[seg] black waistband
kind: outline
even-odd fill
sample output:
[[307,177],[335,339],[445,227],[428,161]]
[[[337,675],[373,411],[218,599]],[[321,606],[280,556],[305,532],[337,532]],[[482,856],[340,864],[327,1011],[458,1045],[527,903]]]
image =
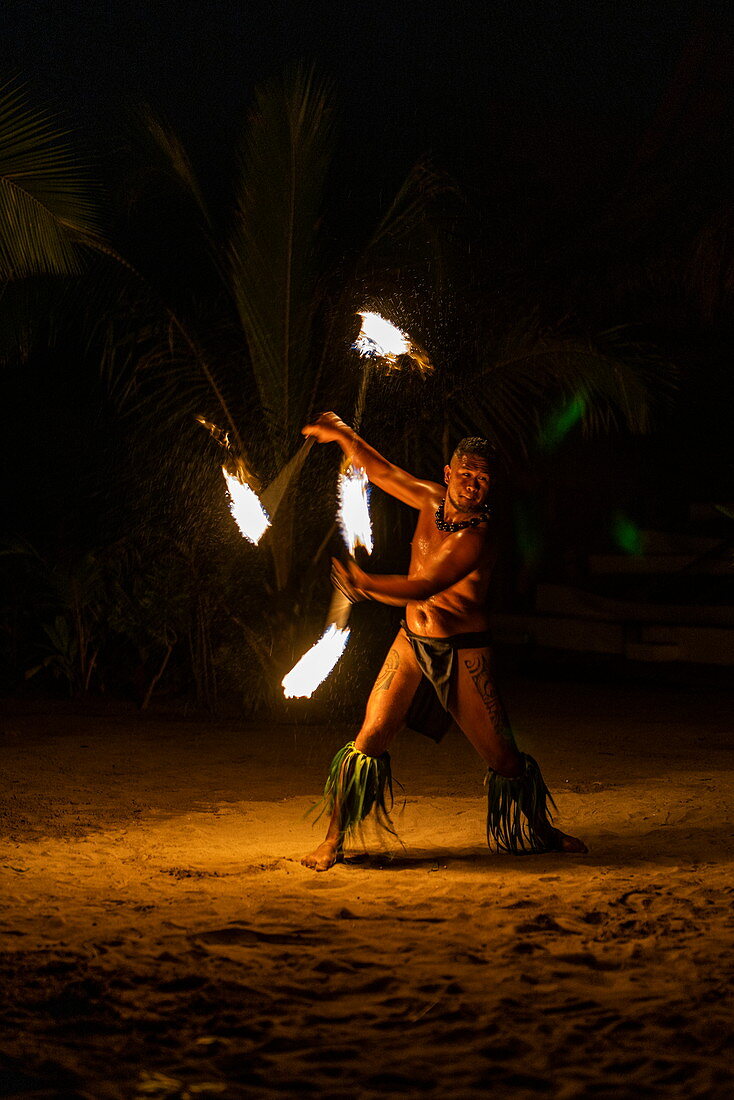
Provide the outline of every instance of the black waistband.
[[467,648],[484,648],[492,644],[492,636],[489,630],[459,633],[449,636],[423,636],[411,631],[404,619],[400,624],[407,636],[419,642],[455,650]]

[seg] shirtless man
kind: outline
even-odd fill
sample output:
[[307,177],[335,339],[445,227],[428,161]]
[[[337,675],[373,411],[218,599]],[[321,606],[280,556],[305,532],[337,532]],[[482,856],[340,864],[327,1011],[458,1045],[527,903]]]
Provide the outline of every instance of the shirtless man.
[[[423,729],[437,741],[453,718],[487,765],[488,809],[487,835],[490,846],[509,851],[587,852],[583,842],[553,827],[547,801],[552,802],[535,760],[519,752],[493,681],[493,662],[485,600],[496,553],[487,504],[492,478],[492,446],[482,439],[463,440],[444,470],[444,485],[416,478],[385,459],[333,413],[328,412],[302,430],[322,443],[335,441],[354,464],[365,469],[369,481],[419,512],[408,576],[368,574],[351,561],[346,568],[334,560],[332,580],[353,601],[368,599],[406,608],[405,618],[370,695],[364,721],[355,741],[347,744],[333,760],[325,795],[325,808],[331,814],[325,840],[301,862],[318,871],[328,870],[342,855],[344,841],[372,809],[385,828],[392,829],[385,795],[392,796],[388,748],[426,687],[435,713],[447,718],[443,730]],[[408,721],[413,728],[421,728],[419,722]]]

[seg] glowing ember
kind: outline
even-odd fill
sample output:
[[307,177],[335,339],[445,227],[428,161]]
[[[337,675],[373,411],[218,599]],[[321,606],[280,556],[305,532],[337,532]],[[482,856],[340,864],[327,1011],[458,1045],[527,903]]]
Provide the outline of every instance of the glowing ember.
[[362,318],[362,324],[360,332],[354,346],[362,356],[383,358],[391,362],[395,362],[399,355],[410,354],[411,348],[410,340],[402,331],[379,315],[371,312],[361,312],[357,314]]
[[339,504],[339,520],[343,536],[350,555],[354,554],[355,547],[361,545],[368,553],[372,552],[373,546],[371,522],[369,510],[369,484],[365,471],[359,467],[355,467],[350,463],[339,476],[338,488]]
[[242,535],[252,543],[257,544],[264,533],[270,525],[270,520],[257,495],[248,484],[244,483],[230,473],[223,466],[223,474],[226,482],[230,503],[230,510]]
[[344,650],[350,634],[349,628],[340,629],[335,623],[331,623],[321,637],[282,680],[285,698],[303,697],[310,698],[313,692],[326,678],[336,665]]

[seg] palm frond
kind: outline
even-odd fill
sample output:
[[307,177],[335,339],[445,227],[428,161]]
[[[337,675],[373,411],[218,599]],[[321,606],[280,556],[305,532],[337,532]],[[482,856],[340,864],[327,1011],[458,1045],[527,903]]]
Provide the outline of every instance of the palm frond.
[[368,244],[368,249],[373,249],[385,243],[394,245],[409,236],[419,227],[425,228],[427,211],[434,207],[440,197],[448,195],[457,196],[458,190],[455,184],[444,174],[436,170],[426,161],[420,161],[414,165],[379,223]]
[[146,129],[155,146],[162,155],[166,164],[180,184],[184,193],[193,199],[208,228],[211,229],[212,225],[208,208],[188,154],[178,136],[159,119],[153,113],[149,108],[145,108],[143,114]]
[[299,68],[283,80],[275,81],[257,92],[242,157],[242,179],[230,249],[231,271],[234,297],[246,340],[272,447],[279,465],[287,458],[307,409],[315,366],[312,354],[312,329],[319,283],[318,240],[322,198],[332,139],[332,118],[326,85],[308,71]]
[[25,97],[14,82],[0,87],[0,279],[9,280],[39,273],[68,274],[78,270],[80,261],[79,243],[98,238],[99,220],[89,172],[82,167],[66,133],[59,129],[48,115],[29,106]]
[[635,341],[625,329],[611,329],[592,338],[560,331],[544,331],[533,317],[505,326],[503,335],[486,351],[479,371],[470,378],[460,379],[450,394],[450,405],[462,410],[462,418],[474,428],[496,439],[503,450],[527,452],[537,443],[546,448],[555,445],[577,421],[588,436],[618,426],[634,433],[648,432],[655,410],[672,398],[676,383],[676,368],[644,344]]

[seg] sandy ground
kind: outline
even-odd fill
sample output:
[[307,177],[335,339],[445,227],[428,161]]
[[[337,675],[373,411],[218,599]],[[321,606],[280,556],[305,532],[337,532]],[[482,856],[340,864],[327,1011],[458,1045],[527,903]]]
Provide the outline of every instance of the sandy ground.
[[522,746],[538,756],[559,804],[562,825],[590,844],[588,857],[488,855],[483,843],[482,767],[457,731],[439,747],[406,732],[393,753],[394,772],[406,788],[406,805],[397,820],[405,848],[389,853],[372,844],[370,858],[315,875],[297,862],[318,837],[302,816],[320,789],[329,758],[353,732],[342,726],[243,726],[237,722],[144,717],[123,709],[76,712],[71,705],[14,706],[1,723],[0,757],[5,793],[0,824],[0,1095],[35,1097],[399,1097],[403,1096],[732,1097],[734,761],[730,696],[720,693],[515,682],[508,693]]

